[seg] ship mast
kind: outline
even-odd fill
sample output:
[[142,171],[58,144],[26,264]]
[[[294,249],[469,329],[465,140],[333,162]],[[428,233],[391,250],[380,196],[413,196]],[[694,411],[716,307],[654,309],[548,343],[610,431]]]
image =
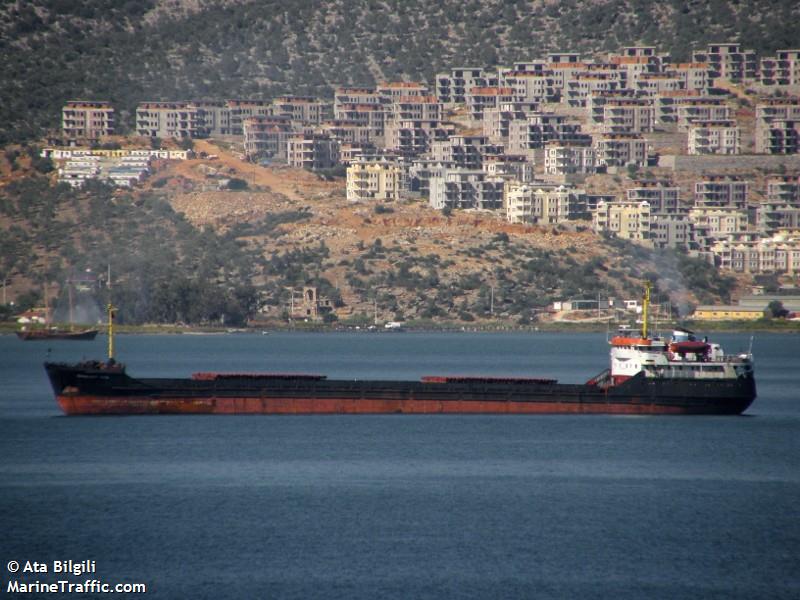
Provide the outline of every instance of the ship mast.
[[108,360],[113,362],[114,358],[114,352],[113,329],[113,323],[114,313],[117,309],[109,302],[107,306],[108,332]]
[[648,313],[650,301],[651,281],[645,281],[645,292],[643,302],[642,321],[643,319],[642,332],[642,338],[647,340],[648,332]]

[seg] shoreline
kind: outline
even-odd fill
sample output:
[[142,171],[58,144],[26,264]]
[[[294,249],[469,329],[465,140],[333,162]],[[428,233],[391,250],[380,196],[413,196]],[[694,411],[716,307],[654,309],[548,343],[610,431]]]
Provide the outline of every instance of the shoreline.
[[[267,335],[273,333],[361,333],[370,334],[431,333],[591,333],[617,332],[616,326],[610,328],[601,323],[571,323],[560,322],[522,325],[496,323],[483,325],[447,323],[430,323],[404,326],[401,330],[387,329],[381,326],[352,326],[313,324],[266,324],[241,328],[206,327],[200,326],[193,327],[170,325],[115,325],[115,335],[243,335]],[[699,321],[663,323],[650,328],[662,332],[670,330],[674,327],[683,327],[696,331],[711,331],[725,333],[767,333],[800,334],[800,321]],[[18,324],[0,324],[0,335],[14,335],[19,329]],[[105,326],[97,325],[100,337],[106,335]]]

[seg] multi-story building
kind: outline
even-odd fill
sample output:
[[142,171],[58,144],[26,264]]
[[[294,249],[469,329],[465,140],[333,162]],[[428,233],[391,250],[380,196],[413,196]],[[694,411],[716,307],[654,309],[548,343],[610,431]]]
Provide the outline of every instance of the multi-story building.
[[287,138],[287,164],[294,167],[311,170],[331,168],[338,163],[339,153],[339,146],[338,142],[323,134],[305,133],[294,133]]
[[433,161],[451,163],[460,168],[471,170],[481,169],[484,155],[495,155],[503,153],[503,146],[490,143],[487,137],[481,136],[473,136],[453,135],[446,139],[436,141],[431,144],[430,156]]
[[534,177],[534,171],[533,166],[527,159],[527,157],[520,155],[498,154],[487,154],[482,156],[482,169],[490,175],[523,182],[533,181]]
[[713,243],[711,248],[721,269],[737,272],[743,272],[755,274],[768,273],[780,273],[795,274],[800,272],[800,236],[793,234],[778,234],[771,238],[763,238],[758,235],[750,234],[743,234]]
[[699,62],[692,62],[688,63],[679,63],[670,65],[669,72],[684,81],[683,89],[696,92],[702,95],[708,95],[711,85],[711,79],[709,76],[709,67],[707,63]]
[[335,120],[331,120],[323,123],[316,129],[320,132],[324,133],[343,144],[347,143],[361,145],[370,145],[373,138],[373,130],[367,125],[355,122]]
[[599,201],[593,216],[592,224],[594,232],[601,233],[607,233],[623,239],[628,239],[649,244],[650,235],[651,211],[648,202],[617,201],[611,202]]
[[444,124],[437,120],[399,119],[389,119],[386,124],[384,138],[384,147],[404,157],[411,158],[431,152],[436,143],[444,143],[453,132],[455,128],[450,124]]
[[570,220],[588,217],[583,191],[570,186],[549,184],[542,182],[507,182],[506,187],[505,200],[506,218],[511,223],[539,224],[544,225],[561,223]]
[[440,210],[447,208],[454,209],[478,209],[495,210],[502,207],[503,201],[504,178],[490,175],[482,170],[474,170],[458,168],[445,169],[440,173],[432,173],[429,181],[430,191],[430,204],[432,208]]
[[694,249],[696,245],[694,238],[694,230],[692,222],[687,215],[667,214],[651,214],[649,241],[656,248],[673,248]]
[[340,122],[347,122],[359,127],[366,127],[369,132],[369,142],[381,147],[384,143],[385,125],[387,110],[386,105],[378,103],[356,103],[352,104],[340,103],[335,106],[335,119]]
[[466,94],[465,98],[468,112],[472,123],[477,124],[482,122],[484,110],[489,109],[496,108],[502,104],[514,102],[517,98],[515,97],[514,90],[510,87],[476,87],[471,88]]
[[512,121],[525,121],[529,115],[538,111],[539,105],[534,102],[510,102],[508,103],[501,103],[498,107],[492,108],[485,108],[483,112],[483,135],[488,137],[492,141],[498,143],[507,143],[509,138],[509,126]]
[[494,87],[498,85],[498,73],[490,72],[482,68],[464,67],[453,69],[449,72],[436,74],[436,95],[440,102],[449,106],[466,102],[466,94],[474,87]]
[[344,108],[354,105],[372,105],[379,106],[389,104],[391,100],[390,96],[382,95],[373,89],[361,87],[339,87],[334,90],[334,118],[339,119],[345,118],[341,113]]
[[351,201],[389,201],[398,200],[403,187],[404,175],[404,169],[397,161],[385,158],[374,160],[370,158],[362,158],[354,161],[347,169],[347,178],[346,189],[347,199]]
[[611,53],[607,62],[623,72],[623,87],[629,89],[638,89],[641,78],[651,75],[662,73],[668,56],[662,54],[658,54],[655,47],[643,46],[632,46],[623,48],[619,54]]
[[551,175],[582,174],[590,174],[597,171],[594,147],[587,145],[569,145],[551,142],[545,146],[544,161],[544,173]]
[[602,132],[607,133],[636,133],[653,132],[655,123],[655,110],[652,102],[648,99],[619,99],[606,97],[602,107]]
[[224,107],[223,103],[201,102],[143,102],[138,105],[136,112],[136,126],[138,135],[149,137],[170,138],[204,138],[214,133],[222,132],[222,116]]
[[552,72],[538,70],[534,71],[520,70],[500,71],[500,86],[512,89],[514,98],[524,102],[542,103],[559,101],[560,96],[556,88]]
[[800,152],[800,98],[785,98],[763,101],[756,106],[755,141],[755,152],[766,154],[795,154]]
[[68,140],[83,140],[94,141],[107,136],[113,135],[115,131],[115,114],[114,109],[108,101],[95,101],[69,100],[62,109],[62,134]]
[[628,202],[638,203],[647,202],[652,214],[674,214],[686,211],[680,201],[680,188],[669,181],[665,180],[640,180],[635,182],[635,186],[626,190],[626,198]]
[[252,117],[261,117],[272,116],[273,112],[273,107],[272,102],[261,100],[234,99],[225,101],[225,106],[227,114],[228,131],[221,135],[244,136],[244,130],[243,124],[245,119]]
[[376,149],[373,145],[365,143],[342,142],[338,140],[339,142],[339,162],[344,165],[347,166],[355,162],[364,155],[374,154]]
[[714,241],[727,238],[728,236],[741,234],[748,228],[748,216],[747,211],[731,209],[709,208],[692,208],[689,212],[689,219],[693,223],[699,245],[706,251]]
[[677,105],[675,111],[679,128],[688,129],[695,121],[711,121],[732,120],[731,110],[729,106],[724,104],[722,100],[706,98],[687,102],[682,102]]
[[693,51],[693,62],[707,63],[709,67],[709,77],[714,78],[722,78],[734,82],[740,82],[754,80],[757,74],[758,64],[756,52],[751,50],[742,50],[739,43],[722,43],[720,44],[709,44],[705,51]]
[[[566,96],[569,106],[578,107],[586,107],[589,95],[598,94],[612,94],[625,89],[622,72],[609,68],[601,70],[589,70],[577,73],[568,82],[566,88]],[[588,69],[594,65],[587,65]]]
[[553,113],[536,112],[528,115],[524,121],[516,120],[509,122],[509,135],[507,149],[508,153],[529,155],[534,150],[544,148],[548,142],[559,142],[567,144],[584,144],[591,143],[591,135],[581,133],[581,125],[569,123],[566,116]]
[[[705,95],[695,90],[680,90],[672,92],[667,91],[656,94],[653,98],[655,111],[655,117],[658,123],[665,124],[678,122],[679,108],[685,106],[723,105],[723,100],[718,98],[709,98]],[[701,115],[690,115],[694,118],[705,120]],[[687,112],[684,109],[684,118],[688,118],[691,111]]]
[[762,58],[760,65],[760,83],[765,86],[796,86],[800,85],[800,49],[778,50],[775,57]]
[[766,198],[758,205],[756,213],[756,225],[759,231],[766,235],[772,235],[781,230],[800,228],[800,179],[797,175],[787,176],[774,175],[767,178],[767,191]]
[[284,117],[257,116],[245,118],[243,124],[244,146],[246,155],[251,158],[272,158],[285,160],[287,156],[287,140],[295,132],[290,122]]
[[415,97],[431,97],[431,91],[428,85],[422,82],[385,82],[377,85],[375,91],[379,96],[388,98],[392,104],[402,98]]
[[431,177],[443,177],[444,171],[456,167],[451,163],[446,163],[425,158],[420,157],[413,160],[409,168],[407,187],[410,191],[418,193],[422,198],[430,198],[430,181]]
[[748,203],[748,182],[737,176],[723,175],[721,176],[709,176],[702,180],[695,182],[694,191],[694,208],[725,208],[739,210],[746,210]]
[[435,96],[412,95],[414,96],[404,96],[394,97],[392,103],[387,106],[387,119],[410,119],[428,121],[437,121],[442,119],[442,105]]
[[272,103],[272,114],[276,116],[287,116],[290,120],[308,124],[321,124],[324,120],[329,120],[333,118],[333,108],[330,102],[320,100],[314,97],[304,96],[285,95],[274,99]]
[[693,122],[688,129],[688,154],[693,155],[719,154],[728,155],[733,155],[741,153],[741,131],[734,120],[712,121],[698,121]]
[[640,134],[602,134],[595,137],[594,144],[596,162],[597,166],[606,167],[623,167],[630,164],[645,166],[648,158],[647,143]]

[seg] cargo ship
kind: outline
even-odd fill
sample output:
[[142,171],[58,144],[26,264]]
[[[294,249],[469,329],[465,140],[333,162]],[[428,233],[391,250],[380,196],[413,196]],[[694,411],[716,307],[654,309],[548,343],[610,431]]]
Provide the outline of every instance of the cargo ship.
[[643,327],[639,336],[619,335],[610,338],[610,367],[582,384],[563,384],[553,379],[526,377],[431,376],[415,381],[373,380],[332,380],[323,375],[282,373],[198,373],[186,378],[133,378],[113,356],[113,312],[109,306],[109,359],[73,364],[45,363],[45,368],[60,408],[68,415],[139,414],[411,414],[449,413],[518,414],[699,414],[732,415],[744,413],[756,396],[752,353],[726,356],[719,344],[698,340],[690,330],[676,329],[669,341],[647,333],[648,287],[645,297]]

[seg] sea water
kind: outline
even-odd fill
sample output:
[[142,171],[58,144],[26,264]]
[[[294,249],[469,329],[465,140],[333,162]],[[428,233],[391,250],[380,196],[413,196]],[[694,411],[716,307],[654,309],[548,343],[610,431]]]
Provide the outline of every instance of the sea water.
[[[759,397],[743,417],[517,416],[450,415],[65,417],[60,414],[42,368],[42,361],[103,357],[105,338],[89,342],[22,342],[11,336],[0,336],[0,581],[6,593],[10,582],[145,583],[148,598],[238,599],[467,598],[800,598],[800,336],[758,334],[753,343]],[[604,334],[412,334],[411,333],[119,336],[118,355],[134,376],[186,376],[195,371],[262,371],[319,373],[339,378],[417,378],[424,375],[530,375],[581,383],[606,368],[608,348]],[[53,572],[54,561],[94,561],[95,571],[77,576]],[[747,351],[749,335],[717,335],[728,351]],[[21,572],[28,560],[50,567],[48,573]],[[102,597],[92,591],[68,597]],[[27,597],[59,597],[34,592]]]

